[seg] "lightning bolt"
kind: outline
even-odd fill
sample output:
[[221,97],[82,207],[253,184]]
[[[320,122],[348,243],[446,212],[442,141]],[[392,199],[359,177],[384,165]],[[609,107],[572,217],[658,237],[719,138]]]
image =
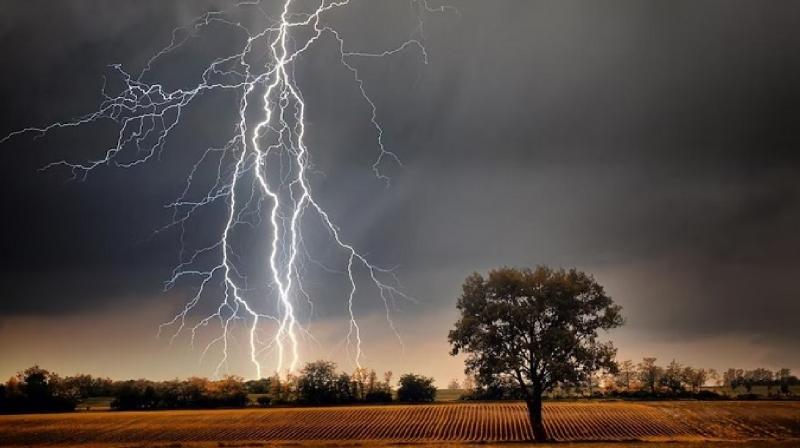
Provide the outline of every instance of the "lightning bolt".
[[[152,57],[137,77],[130,74],[118,64],[109,67],[122,82],[120,93],[110,94],[105,81],[102,90],[103,100],[95,111],[71,120],[18,130],[0,139],[0,145],[21,134],[34,134],[36,139],[53,131],[109,120],[119,126],[116,140],[98,159],[81,162],[62,160],[45,165],[42,169],[67,168],[74,179],[85,180],[93,170],[106,166],[131,168],[161,157],[170,135],[180,124],[186,108],[208,92],[234,92],[240,96],[230,138],[222,146],[207,148],[190,170],[181,194],[168,206],[172,211],[172,219],[155,233],[176,229],[180,239],[179,261],[163,288],[167,291],[186,278],[197,286],[181,310],[170,320],[159,326],[159,335],[168,331],[171,341],[188,332],[192,348],[202,329],[217,324],[220,330],[202,350],[201,361],[216,346],[221,350],[215,373],[227,368],[234,328],[243,321],[248,335],[249,355],[257,378],[263,378],[265,359],[272,354],[275,372],[295,371],[301,358],[301,339],[313,337],[298,317],[299,298],[313,308],[313,300],[302,284],[305,263],[318,263],[308,251],[303,238],[303,221],[313,214],[322,224],[330,239],[348,260],[341,271],[323,266],[327,271],[343,273],[350,290],[344,299],[349,322],[346,337],[348,357],[361,369],[363,337],[356,316],[357,270],[361,269],[383,305],[388,324],[402,346],[402,341],[391,316],[392,306],[397,299],[415,300],[402,292],[393,269],[379,268],[347,241],[327,210],[315,198],[308,177],[313,167],[306,141],[306,104],[295,76],[295,65],[306,51],[325,38],[335,42],[340,62],[350,74],[370,112],[367,120],[374,130],[377,155],[371,168],[376,178],[388,185],[390,180],[380,169],[386,160],[401,165],[400,158],[386,146],[377,108],[356,66],[358,59],[391,57],[404,51],[417,51],[426,65],[429,57],[424,44],[425,15],[457,10],[449,6],[431,7],[426,0],[410,0],[419,24],[410,37],[395,47],[376,52],[350,50],[341,34],[325,20],[331,11],[348,7],[351,0],[321,0],[314,8],[304,11],[292,0],[284,0],[278,16],[272,17],[259,1],[238,3],[235,8],[252,8],[261,14],[266,25],[255,31],[228,18],[226,12],[208,12],[193,21],[190,26],[173,29],[171,42]],[[243,44],[231,54],[213,60],[201,73],[200,82],[191,88],[169,90],[161,83],[145,81],[155,65],[212,24],[228,27],[244,36]],[[267,292],[254,296],[233,241],[242,227],[258,228],[266,217],[269,245],[264,270],[269,281]],[[225,219],[218,239],[207,246],[191,250],[186,247],[187,225],[200,211],[217,203],[225,204]],[[215,179],[199,198],[193,198],[198,174],[210,169]],[[215,302],[214,312],[201,318],[194,315],[202,303]]]

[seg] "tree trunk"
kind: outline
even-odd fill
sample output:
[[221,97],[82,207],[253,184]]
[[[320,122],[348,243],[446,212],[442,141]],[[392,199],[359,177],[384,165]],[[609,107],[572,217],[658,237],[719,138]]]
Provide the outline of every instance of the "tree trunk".
[[533,394],[535,395],[526,401],[526,403],[530,422],[533,432],[535,442],[546,442],[548,438],[542,417],[542,399],[541,394]]

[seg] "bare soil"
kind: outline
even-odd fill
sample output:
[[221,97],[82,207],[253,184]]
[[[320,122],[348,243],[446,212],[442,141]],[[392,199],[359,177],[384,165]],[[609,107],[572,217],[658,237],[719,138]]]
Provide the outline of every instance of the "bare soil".
[[[55,446],[171,448],[286,446],[376,446],[431,445],[439,447],[466,446],[478,442],[485,448],[501,444],[514,447],[525,446],[532,436],[524,404],[517,402],[469,403],[311,408],[116,412],[0,416],[0,446]],[[648,448],[669,442],[670,448],[699,447],[708,442],[718,442],[719,447],[737,446],[777,447],[800,446],[800,402],[559,402],[545,404],[545,424],[555,442],[594,442],[590,446],[596,448],[607,446],[605,442],[628,442],[625,446],[639,446],[637,442],[648,442]],[[582,445],[558,444],[563,447]]]

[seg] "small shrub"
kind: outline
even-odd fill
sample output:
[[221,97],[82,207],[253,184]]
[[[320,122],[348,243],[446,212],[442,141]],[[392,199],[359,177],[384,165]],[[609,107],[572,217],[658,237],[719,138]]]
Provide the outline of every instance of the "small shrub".
[[715,392],[707,390],[702,390],[694,394],[694,398],[698,400],[719,400],[726,399],[726,397]]
[[392,401],[392,395],[390,391],[381,389],[382,390],[375,390],[367,392],[365,396],[364,401],[370,403],[388,403]]

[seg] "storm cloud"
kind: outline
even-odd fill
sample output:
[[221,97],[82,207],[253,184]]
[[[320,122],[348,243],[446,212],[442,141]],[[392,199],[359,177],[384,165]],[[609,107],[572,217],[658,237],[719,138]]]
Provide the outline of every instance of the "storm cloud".
[[[625,354],[640,355],[643,339],[681,358],[683,348],[703,340],[734,340],[718,363],[732,363],[752,347],[735,342],[739,337],[765,349],[759,362],[800,368],[798,317],[800,313],[800,90],[800,4],[788,1],[610,1],[474,1],[453,2],[459,13],[430,15],[425,28],[428,64],[414,51],[358,64],[377,107],[387,145],[401,157],[404,166],[386,166],[393,180],[388,188],[371,174],[376,142],[365,106],[331,51],[334,42],[321,42],[296,69],[309,106],[309,146],[321,174],[312,180],[320,198],[350,240],[382,266],[399,266],[397,273],[418,304],[402,304],[398,312],[406,331],[443,341],[450,322],[414,329],[415,318],[432,315],[452,317],[460,283],[469,273],[503,265],[575,266],[593,273],[624,308],[628,326],[616,342]],[[36,170],[52,160],[97,156],[113,141],[113,129],[102,125],[59,132],[43,138],[17,137],[0,146],[0,189],[3,199],[0,320],[72,317],[105,310],[111,315],[130,307],[153,306],[163,300],[177,307],[181,299],[159,293],[178,257],[175,234],[152,234],[171,217],[162,206],[180,191],[186,166],[228,129],[229,98],[204,98],[169,143],[164,159],[130,171],[107,167],[78,182],[67,182],[69,172]],[[220,4],[191,2],[28,1],[0,3],[0,52],[3,56],[0,134],[79,115],[95,109],[108,64],[120,63],[136,72],[170,39],[173,28]],[[406,38],[415,21],[407,2],[360,2],[334,19],[353,44],[372,51]],[[241,36],[226,31],[214,37],[204,34],[159,70],[174,85],[190,80],[194,63],[236,43]],[[320,318],[335,321],[344,313],[339,303],[321,299]],[[378,302],[365,300],[365,314],[382,309]],[[203,217],[208,232],[216,231],[214,217]]]

